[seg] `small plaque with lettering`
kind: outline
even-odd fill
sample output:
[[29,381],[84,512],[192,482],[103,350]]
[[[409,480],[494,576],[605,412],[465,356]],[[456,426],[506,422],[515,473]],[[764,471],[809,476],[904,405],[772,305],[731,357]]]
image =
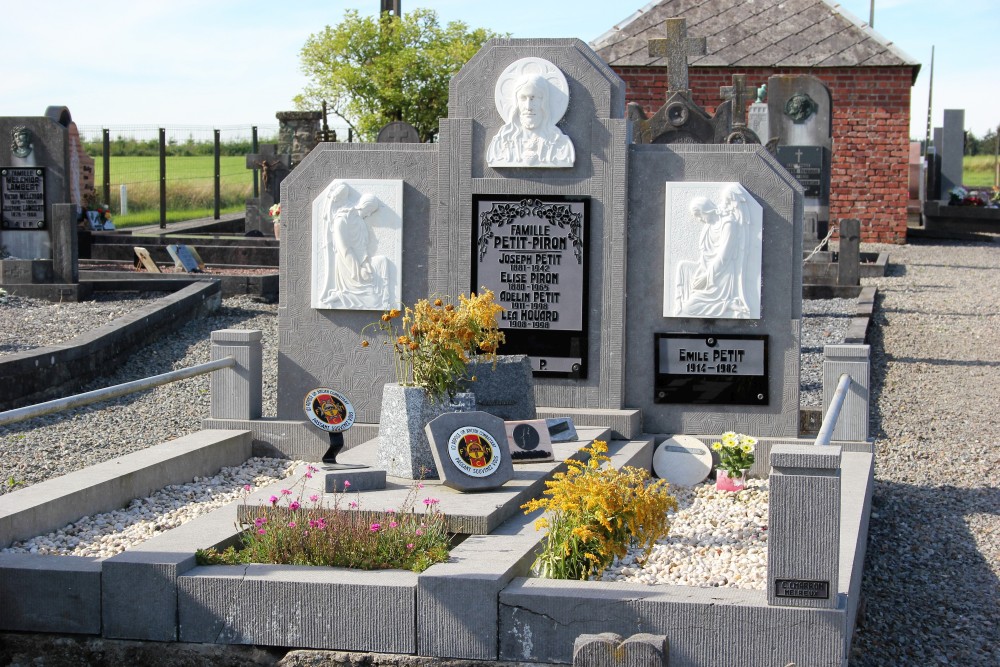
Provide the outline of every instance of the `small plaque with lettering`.
[[775,579],[775,597],[796,598],[829,599],[830,595],[828,581],[793,580],[794,579]]
[[46,225],[45,212],[45,173],[43,168],[5,168],[0,169],[0,218],[4,230],[35,230],[44,229]]
[[801,184],[805,191],[805,197],[825,199],[829,197],[826,192],[829,181],[829,173],[824,174],[824,170],[828,169],[824,157],[824,148],[820,146],[778,146],[776,156],[780,164]]
[[655,371],[654,403],[669,403],[757,405],[768,405],[767,335],[733,335],[721,336],[660,333],[655,335]]
[[472,290],[478,290],[482,285],[494,291],[497,303],[505,308],[498,323],[505,336],[504,354],[526,354],[536,375],[583,378],[587,373],[588,249],[588,223],[589,197],[527,195],[477,195],[474,199]]

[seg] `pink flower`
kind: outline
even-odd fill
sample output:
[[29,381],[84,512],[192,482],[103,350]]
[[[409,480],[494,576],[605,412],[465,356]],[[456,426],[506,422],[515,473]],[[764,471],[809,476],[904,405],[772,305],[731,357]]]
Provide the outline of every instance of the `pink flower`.
[[294,502],[290,503],[289,507],[291,510],[295,510],[299,509],[301,505],[298,501],[292,501]]
[[307,471],[311,473],[317,472],[318,468],[311,465],[307,465]]
[[259,528],[265,524],[267,520],[266,517],[259,517],[255,519],[254,523],[255,527]]
[[290,528],[292,528],[296,527],[296,522],[292,521],[291,520],[288,524],[289,529]]
[[310,479],[313,477],[312,473],[308,472],[304,475],[305,478]]
[[413,550],[415,545],[412,543],[408,543],[405,547],[409,550]]
[[390,515],[394,515],[396,513],[394,509],[388,509],[387,511],[386,509],[386,514]]
[[291,493],[291,491],[287,489],[283,489],[282,491],[281,489],[281,495],[290,495]]
[[243,489],[248,492],[252,490],[252,489],[251,485],[247,484],[245,485],[244,485]]
[[319,497],[318,494],[313,494],[309,496],[309,500],[314,503],[318,501]]
[[381,525],[378,523],[371,523],[370,528],[371,532],[377,532],[381,529]]
[[418,483],[417,486],[418,489],[422,489],[424,488],[424,484],[422,483]]
[[358,507],[358,503],[354,501],[353,501],[349,503],[349,506],[352,508],[356,508]]
[[258,534],[262,535],[266,534],[266,529],[262,528],[259,528],[257,531]]
[[437,504],[440,502],[439,499],[429,498],[425,498],[423,501],[424,504],[428,506],[432,506]]
[[351,485],[351,483],[347,480],[345,480],[343,485],[345,489],[349,488]]
[[390,528],[396,528],[398,525],[399,524],[395,521],[391,521],[389,525]]
[[419,536],[423,535],[423,531],[422,530],[418,528],[415,532],[416,535]]
[[274,505],[278,502],[278,497],[273,495],[270,498],[270,502],[273,506]]

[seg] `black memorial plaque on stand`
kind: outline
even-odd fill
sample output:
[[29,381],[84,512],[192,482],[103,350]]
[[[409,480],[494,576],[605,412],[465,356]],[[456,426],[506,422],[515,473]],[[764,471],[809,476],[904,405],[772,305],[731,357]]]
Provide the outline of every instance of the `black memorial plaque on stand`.
[[780,164],[801,184],[805,191],[804,196],[810,198],[828,199],[828,193],[825,191],[829,182],[829,172],[824,177],[824,171],[828,169],[824,154],[824,148],[820,146],[778,146],[776,156]]
[[472,291],[487,287],[495,293],[497,303],[504,307],[499,324],[505,335],[504,354],[524,354],[530,357],[535,375],[582,378],[587,374],[588,248],[589,218],[589,197],[517,195],[478,195],[474,197]]
[[5,167],[0,169],[0,222],[0,228],[7,230],[35,230],[44,229],[46,225],[45,214],[45,175],[44,168],[36,167],[21,168]]
[[724,336],[658,333],[654,338],[655,375],[654,403],[768,405],[767,335],[728,335]]

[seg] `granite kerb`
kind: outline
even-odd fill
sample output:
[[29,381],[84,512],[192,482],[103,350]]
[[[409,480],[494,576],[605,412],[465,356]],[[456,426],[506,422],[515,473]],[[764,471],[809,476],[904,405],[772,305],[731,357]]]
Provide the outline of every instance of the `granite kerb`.
[[170,333],[187,322],[217,309],[221,304],[221,288],[217,280],[192,284],[93,330],[83,333],[64,343],[25,351],[5,356],[0,362],[0,410],[6,410],[64,396],[96,377],[124,363],[130,354],[140,347]]

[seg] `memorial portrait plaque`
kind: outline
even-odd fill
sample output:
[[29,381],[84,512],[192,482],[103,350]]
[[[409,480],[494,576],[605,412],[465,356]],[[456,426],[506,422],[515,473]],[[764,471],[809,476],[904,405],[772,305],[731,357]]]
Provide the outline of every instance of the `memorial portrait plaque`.
[[777,146],[777,158],[780,164],[801,184],[805,191],[804,197],[825,199],[828,195],[824,191],[824,184],[829,182],[829,178],[823,176],[823,171],[826,167],[823,153],[824,149],[820,146]]
[[535,375],[583,378],[587,373],[588,233],[589,201],[588,197],[479,195],[474,198],[472,291],[485,287],[494,291],[497,303],[505,308],[498,323],[506,338],[504,353],[529,355]]
[[17,168],[5,167],[0,170],[0,218],[4,230],[35,230],[44,229],[46,225],[45,214],[45,177],[44,168]]
[[655,333],[654,350],[655,375],[654,403],[768,405],[767,335],[731,335],[723,336]]
[[548,425],[545,419],[532,420],[512,421],[504,422],[511,456],[513,463],[533,463],[553,460],[553,455]]

